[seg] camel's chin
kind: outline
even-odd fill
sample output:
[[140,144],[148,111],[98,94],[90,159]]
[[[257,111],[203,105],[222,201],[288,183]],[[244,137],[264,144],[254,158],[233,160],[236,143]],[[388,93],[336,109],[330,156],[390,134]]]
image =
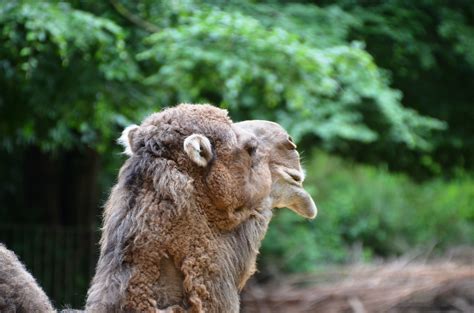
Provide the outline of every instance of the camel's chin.
[[292,185],[286,183],[282,184],[277,183],[272,188],[276,191],[272,195],[273,203],[273,207],[278,208],[286,208],[291,210],[302,217],[310,219],[314,219],[318,213],[318,209],[315,204],[309,193],[304,190],[302,186]]

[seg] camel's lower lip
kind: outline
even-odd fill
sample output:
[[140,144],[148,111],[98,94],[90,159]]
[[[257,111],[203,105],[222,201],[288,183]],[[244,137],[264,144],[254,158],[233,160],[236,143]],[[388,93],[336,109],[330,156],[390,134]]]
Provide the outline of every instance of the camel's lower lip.
[[306,218],[310,219],[314,219],[317,215],[317,208],[313,201],[313,203],[312,206],[306,207],[297,207],[289,208],[299,215]]
[[313,219],[316,217],[318,211],[316,206],[313,200],[310,195],[306,191],[302,190],[299,190],[295,198],[296,201],[291,205],[290,209],[292,210],[299,215],[306,218]]

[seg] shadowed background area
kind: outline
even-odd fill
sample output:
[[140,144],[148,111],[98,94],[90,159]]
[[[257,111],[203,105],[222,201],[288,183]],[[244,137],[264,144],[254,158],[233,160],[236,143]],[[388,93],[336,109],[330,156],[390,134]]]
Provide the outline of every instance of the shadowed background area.
[[[244,298],[249,312],[272,307],[271,295],[267,307],[250,295],[269,294],[259,288],[286,281],[293,293],[294,282],[288,275],[332,273],[330,268],[356,263],[371,263],[401,257],[426,260],[450,256],[452,261],[473,265],[474,223],[474,39],[474,2],[469,0],[445,1],[256,1],[136,1],[122,0],[96,1],[1,1],[0,7],[0,241],[16,252],[58,307],[81,307],[96,262],[102,207],[124,158],[115,142],[124,127],[139,122],[150,113],[178,103],[210,103],[228,109],[234,121],[261,119],[276,121],[286,128],[298,145],[307,175],[306,185],[320,209],[316,221],[306,221],[285,210],[278,211],[271,224],[259,260],[259,273]],[[317,293],[322,297],[342,289],[325,288],[297,292],[297,300]],[[388,264],[373,267],[383,275],[405,269]],[[349,308],[364,308],[363,297],[349,294]],[[461,295],[467,305],[474,306],[474,296]],[[295,285],[319,285],[320,278]],[[433,273],[432,269],[419,268],[420,273]],[[439,266],[440,271],[449,272],[449,267]]]

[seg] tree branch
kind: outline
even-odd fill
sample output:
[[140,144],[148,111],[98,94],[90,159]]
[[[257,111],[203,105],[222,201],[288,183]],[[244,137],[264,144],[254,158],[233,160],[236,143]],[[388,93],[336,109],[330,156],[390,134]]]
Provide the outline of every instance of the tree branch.
[[137,26],[149,32],[154,33],[159,32],[160,28],[153,24],[143,19],[137,15],[131,12],[123,5],[119,3],[115,0],[109,0],[112,5],[117,12],[125,18]]

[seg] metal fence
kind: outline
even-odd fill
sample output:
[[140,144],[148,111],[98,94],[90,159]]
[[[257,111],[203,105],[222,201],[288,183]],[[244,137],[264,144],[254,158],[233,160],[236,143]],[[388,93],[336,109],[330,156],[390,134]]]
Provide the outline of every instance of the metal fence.
[[79,308],[83,307],[88,286],[93,274],[98,254],[99,230],[72,227],[35,225],[8,225],[0,224],[0,241],[16,253],[52,300],[56,308],[61,308],[68,306],[74,308]]

